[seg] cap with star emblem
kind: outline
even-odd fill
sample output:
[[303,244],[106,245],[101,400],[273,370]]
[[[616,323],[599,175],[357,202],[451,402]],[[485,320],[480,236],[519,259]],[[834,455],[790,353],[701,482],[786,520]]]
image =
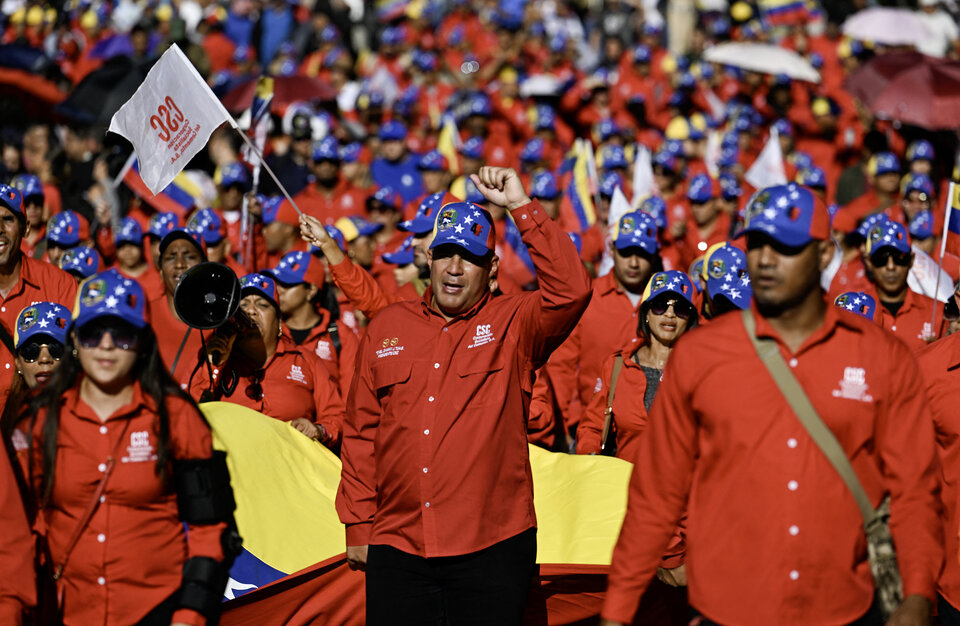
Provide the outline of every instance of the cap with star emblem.
[[216,211],[210,208],[204,208],[195,212],[188,222],[187,229],[198,232],[204,244],[214,246],[220,243],[225,235],[225,225],[223,221]]
[[241,289],[241,297],[245,297],[251,295],[258,295],[267,299],[278,309],[276,290],[276,286],[274,281],[271,277],[258,273],[252,273],[244,276],[240,279]]
[[655,218],[648,214],[639,210],[624,214],[617,223],[613,238],[614,244],[617,250],[621,251],[631,248],[640,248],[645,252],[651,255],[656,255],[659,250],[659,244],[657,238],[658,229]]
[[4,184],[0,184],[0,204],[5,206],[16,214],[23,215],[23,201],[21,193],[17,188]]
[[325,280],[325,270],[320,259],[305,251],[291,251],[283,256],[276,267],[270,270],[264,270],[262,273],[271,277],[281,284],[293,286],[304,283],[311,284],[321,288]]
[[640,307],[665,293],[672,293],[678,295],[696,309],[696,305],[694,301],[695,287],[687,274],[678,270],[669,270],[653,274],[647,284],[640,301]]
[[89,224],[86,219],[74,211],[66,210],[52,217],[48,223],[47,236],[48,245],[51,244],[66,248],[75,246],[82,240],[89,238]]
[[439,192],[428,196],[421,202],[414,218],[399,223],[398,228],[404,231],[413,233],[417,235],[423,235],[433,230],[437,211],[445,204],[458,201],[455,197],[445,192]]
[[495,248],[495,231],[492,218],[488,212],[477,204],[466,202],[455,202],[443,206],[437,215],[434,231],[434,239],[430,247],[432,249],[442,245],[455,245],[478,257],[484,256],[492,252]]
[[392,265],[404,266],[414,262],[413,235],[411,235],[406,238],[401,246],[392,252],[385,253],[382,257],[385,262]]
[[131,244],[142,247],[144,234],[141,225],[136,219],[129,217],[125,217],[121,222],[119,231],[115,234],[114,239],[115,245],[119,246],[123,244]]
[[738,308],[743,309],[749,307],[752,297],[752,288],[747,268],[746,253],[724,241],[710,247],[704,256],[700,271],[701,278],[710,299],[725,298]]
[[24,308],[18,315],[15,326],[14,343],[18,349],[29,340],[39,335],[45,336],[55,341],[65,345],[67,341],[67,334],[71,319],[70,311],[60,304],[51,302],[38,302]]
[[879,221],[868,231],[865,244],[867,257],[884,248],[892,248],[901,253],[909,253],[911,249],[908,232],[902,224],[889,219]]
[[198,231],[183,227],[171,229],[162,239],[159,246],[159,253],[162,256],[167,247],[174,241],[178,239],[184,239],[194,244],[205,260],[206,258],[206,253],[200,233]]
[[180,220],[176,213],[170,212],[164,212],[153,215],[150,219],[147,233],[150,238],[162,239],[169,231],[180,226]]
[[834,302],[835,306],[841,309],[855,313],[870,321],[874,321],[876,309],[876,301],[872,296],[863,292],[850,291],[838,295]]
[[87,278],[100,271],[102,263],[100,255],[94,248],[82,246],[78,246],[65,251],[61,257],[59,263],[59,268],[81,279]]
[[827,240],[830,236],[830,216],[823,202],[809,190],[795,183],[766,187],[754,194],[747,203],[745,211],[745,223],[737,237],[750,233],[763,233],[781,244],[791,247],[804,246],[814,240]]
[[360,237],[369,237],[383,228],[383,224],[371,222],[360,216],[340,217],[335,223],[336,228],[341,232],[346,243],[350,243]]
[[108,316],[117,317],[137,328],[144,328],[147,324],[144,291],[137,281],[124,277],[116,269],[111,269],[98,273],[83,281],[79,287],[73,313],[73,325],[79,328],[96,319]]

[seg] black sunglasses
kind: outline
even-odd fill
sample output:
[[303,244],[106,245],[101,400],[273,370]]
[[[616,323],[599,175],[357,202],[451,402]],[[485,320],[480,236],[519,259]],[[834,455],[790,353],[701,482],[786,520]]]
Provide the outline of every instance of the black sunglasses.
[[138,330],[132,325],[117,321],[103,324],[99,323],[92,323],[86,324],[78,329],[77,335],[80,345],[85,348],[96,348],[101,344],[103,336],[109,333],[115,346],[122,350],[132,350],[138,347],[140,338]]
[[47,348],[48,353],[51,359],[58,361],[63,357],[65,350],[64,344],[58,342],[42,343],[35,341],[31,341],[21,346],[18,350],[18,354],[23,361],[29,363],[36,362],[40,357],[43,347]]
[[895,265],[903,267],[909,266],[911,261],[911,254],[908,252],[902,252],[886,247],[870,255],[870,261],[873,266],[878,268],[886,266],[892,257]]
[[679,319],[688,320],[694,315],[694,307],[684,300],[660,298],[654,301],[650,304],[649,311],[657,316],[664,315],[672,305],[675,314]]

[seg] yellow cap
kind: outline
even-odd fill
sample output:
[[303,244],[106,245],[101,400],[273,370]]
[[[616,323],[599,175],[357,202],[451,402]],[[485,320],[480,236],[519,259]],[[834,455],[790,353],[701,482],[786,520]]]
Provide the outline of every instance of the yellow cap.
[[733,4],[730,10],[731,18],[738,22],[747,22],[753,15],[753,10],[750,5],[742,1],[740,1]]
[[20,24],[24,22],[26,14],[26,9],[22,7],[12,13],[9,21],[13,24]]
[[173,16],[173,11],[172,7],[168,4],[163,4],[156,8],[155,15],[156,19],[162,22],[166,22],[171,20]]
[[824,98],[815,98],[812,103],[811,106],[812,113],[816,116],[822,116],[830,114],[830,106],[828,101]]
[[837,53],[840,58],[843,59],[849,58],[852,54],[852,49],[849,39],[844,39],[838,44],[837,49]]
[[675,59],[672,55],[668,54],[663,57],[661,64],[661,69],[664,73],[669,74],[673,74],[677,69],[677,64]]
[[706,119],[702,113],[697,112],[692,114],[689,118],[689,122],[692,126],[701,131],[706,132],[707,128],[707,123]]
[[91,29],[97,27],[99,23],[98,17],[95,11],[91,10],[87,10],[81,17],[80,24],[81,28],[86,29]]
[[43,24],[43,9],[37,5],[29,8],[26,15],[26,22],[28,26],[37,26]]
[[516,84],[518,81],[518,73],[514,68],[510,67],[504,67],[499,74],[499,78],[501,82],[509,84]]
[[672,140],[685,140],[689,138],[690,133],[689,122],[684,118],[679,116],[672,119],[668,124],[665,131],[665,138]]
[[57,12],[55,9],[48,7],[44,12],[44,20],[46,24],[50,25],[55,23],[57,18]]

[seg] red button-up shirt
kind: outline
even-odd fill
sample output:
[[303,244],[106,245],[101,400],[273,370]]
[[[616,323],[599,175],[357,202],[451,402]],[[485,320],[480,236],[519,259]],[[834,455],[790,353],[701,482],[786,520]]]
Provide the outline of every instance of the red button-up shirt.
[[161,296],[148,302],[148,308],[150,323],[156,334],[159,351],[167,371],[171,371],[176,362],[173,378],[185,388],[191,375],[198,364],[199,353],[202,347],[200,330],[191,328],[179,319],[172,310],[165,292]]
[[[50,505],[42,510],[37,526],[46,534],[53,562],[60,563],[67,543],[88,507],[105,470],[108,457],[115,456],[116,463],[100,502],[71,554],[62,579],[64,587],[64,620],[66,624],[130,624],[138,621],[180,587],[184,560],[198,555],[223,560],[220,538],[226,524],[189,525],[186,534],[178,513],[176,494],[171,480],[162,480],[156,473],[158,418],[154,401],[135,383],[132,401],[103,421],[79,396],[79,384],[65,392],[60,412],[54,485]],[[174,459],[208,459],[213,451],[210,428],[193,405],[172,396],[167,401],[170,424],[170,445]],[[45,413],[39,415],[34,430],[34,476],[40,476]],[[172,621],[203,625],[203,617],[190,609],[176,610]]]
[[[275,353],[265,365],[262,378],[240,377],[232,395],[221,400],[241,405],[282,421],[291,421],[301,417],[322,426],[331,438],[327,445],[333,446],[340,440],[344,411],[344,403],[337,384],[331,377],[327,369],[313,353],[300,349],[289,337],[282,335]],[[192,396],[197,400],[209,386],[208,370],[204,367],[195,375],[190,388]],[[258,398],[251,391],[251,397],[247,395],[247,388],[253,384],[259,380],[262,392]],[[214,369],[214,375],[217,379],[221,373]]]
[[[17,283],[5,298],[0,297],[0,322],[13,340],[17,316],[27,306],[43,301],[48,301],[58,303],[72,310],[75,303],[77,284],[73,277],[51,264],[21,255],[20,275]],[[4,345],[0,342],[0,392],[4,401],[12,383],[16,369],[13,361],[14,355],[10,354]]]
[[8,457],[7,446],[0,446],[0,510],[0,525],[3,529],[3,533],[0,537],[0,623],[15,625],[22,624],[21,612],[25,607],[34,605],[36,601],[34,564],[33,563],[33,543],[18,484],[13,470],[12,459]]
[[558,348],[547,366],[554,384],[558,402],[567,432],[573,432],[579,423],[583,409],[587,406],[596,390],[604,360],[637,334],[637,312],[626,293],[618,287],[612,272],[594,280],[591,301],[576,327],[567,340]]
[[893,333],[915,352],[929,345],[930,341],[938,337],[942,316],[943,304],[910,289],[907,290],[906,298],[895,316],[881,303],[875,288],[871,285],[865,292],[875,298],[876,304],[875,320],[877,324]]
[[[628,509],[613,558],[603,616],[629,622],[680,517],[687,511],[687,565],[690,603],[712,621],[727,624],[846,624],[865,614],[874,600],[874,584],[868,565],[862,516],[853,496],[792,411],[751,344],[739,315],[725,315],[682,338],[672,353],[639,448],[629,488]],[[828,305],[824,323],[792,354],[767,321],[754,312],[759,337],[772,337],[821,418],[837,436],[872,502],[879,505],[885,494],[891,495],[891,524],[905,595],[919,594],[933,600],[943,555],[939,497],[939,480],[932,421],[926,406],[916,361],[906,346],[864,319]]]
[[361,343],[356,374],[350,394],[342,451],[343,470],[336,505],[349,545],[382,544],[428,558],[472,553],[536,526],[526,434],[528,408],[536,370],[573,327],[590,299],[589,279],[570,241],[536,201],[513,210],[514,218],[536,266],[541,290],[493,298],[487,292],[473,308],[448,322],[430,306],[432,291],[428,290],[421,301],[400,302],[385,309],[371,322]]
[[933,416],[939,455],[942,486],[941,496],[943,504],[942,520],[945,543],[945,564],[939,580],[939,591],[953,607],[960,607],[960,542],[958,538],[960,519],[958,512],[958,484],[960,480],[960,414],[957,409],[960,403],[960,333],[936,341],[916,355],[925,383],[927,396]]

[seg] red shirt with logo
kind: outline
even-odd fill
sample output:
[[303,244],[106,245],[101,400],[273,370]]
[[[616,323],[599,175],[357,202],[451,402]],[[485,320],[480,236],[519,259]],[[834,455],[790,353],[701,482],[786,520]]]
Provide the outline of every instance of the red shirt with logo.
[[876,304],[875,320],[877,324],[893,333],[915,352],[922,349],[939,336],[939,329],[942,318],[943,304],[928,297],[908,289],[903,303],[895,316],[882,304],[874,286],[870,285],[864,292],[875,298]]
[[590,299],[589,279],[568,237],[535,201],[511,212],[536,266],[541,290],[493,298],[488,291],[472,308],[448,322],[430,306],[432,291],[428,290],[421,301],[396,302],[371,321],[361,342],[356,375],[350,392],[342,451],[343,470],[335,506],[346,529],[346,545],[380,544],[425,557],[460,555],[475,552],[536,526],[532,479],[527,449],[528,405],[534,382],[534,372],[572,328]]
[[[853,496],[788,405],[747,336],[741,316],[730,313],[680,339],[669,360],[645,431],[641,437],[629,488],[627,512],[612,560],[603,617],[628,623],[681,517],[686,513],[689,602],[711,621],[730,624],[847,624],[863,616],[874,601],[874,582],[869,568],[862,516]],[[772,338],[817,412],[838,439],[872,502],[878,505],[887,493],[891,498],[891,525],[905,596],[919,594],[933,601],[943,556],[943,541],[934,432],[915,358],[905,345],[863,318],[827,305],[823,324],[794,352],[787,347],[767,321],[753,310],[758,336]]]
[[[338,354],[329,331],[330,321],[330,313],[324,309],[320,309],[321,320],[310,332],[302,344],[299,344],[300,348],[308,352],[312,352],[327,369],[331,377],[338,382],[338,387],[342,398],[346,398],[353,378],[356,357],[359,346],[359,340],[353,330],[341,321],[337,323],[338,335],[341,347]],[[284,330],[286,336],[293,342],[288,330],[285,325]]]

